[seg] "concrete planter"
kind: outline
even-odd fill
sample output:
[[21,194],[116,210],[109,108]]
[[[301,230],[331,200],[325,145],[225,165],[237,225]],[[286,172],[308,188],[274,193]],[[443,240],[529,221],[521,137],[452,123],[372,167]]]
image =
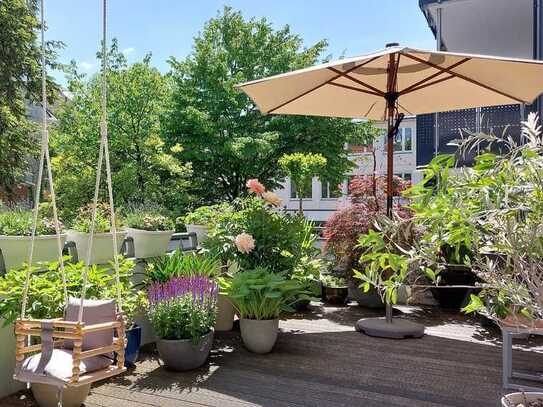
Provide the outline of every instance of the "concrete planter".
[[[15,268],[21,267],[23,263],[28,261],[28,257],[31,240],[31,236],[10,236],[0,235],[0,247],[6,271]],[[54,261],[58,259],[58,252],[57,239],[55,235],[45,235],[43,236],[36,236],[33,258],[33,263]],[[63,248],[66,239],[66,234],[61,234],[61,243]]]
[[15,352],[16,342],[14,332],[14,326],[13,324],[3,327],[5,320],[0,318],[0,399],[25,388],[25,384],[13,379],[13,375],[15,367]]
[[[110,231],[106,233],[96,233],[94,236],[90,264],[106,264],[113,260],[114,255],[112,245],[113,235]],[[74,230],[67,230],[67,240],[75,242],[79,260],[86,262],[89,249],[90,234],[76,231]],[[126,231],[119,231],[117,234],[117,253],[114,254],[119,254],[126,235]]]
[[[58,407],[57,394],[57,386],[38,383],[32,383],[31,389],[35,399],[40,407]],[[62,407],[80,407],[86,399],[90,391],[91,385],[90,384],[80,386],[64,388],[62,392]]]
[[232,303],[226,295],[221,294],[218,296],[217,309],[217,314],[215,326],[215,331],[228,331],[232,330],[233,326],[235,312]]
[[166,253],[170,239],[174,232],[175,231],[150,231],[131,228],[126,228],[127,236],[132,238],[134,242],[135,258],[147,258],[160,256]]
[[536,402],[543,403],[543,393],[539,392],[526,392],[524,393],[518,392],[506,395],[501,399],[501,403],[502,407],[516,407],[518,406],[531,407],[532,404],[529,402]]
[[269,353],[273,348],[276,342],[278,334],[279,321],[278,319],[270,320],[263,320],[241,319],[240,322],[241,335],[244,343],[248,350],[255,353],[262,354]]
[[201,337],[197,343],[193,343],[192,339],[178,340],[173,340],[157,339],[156,345],[160,356],[166,368],[175,371],[185,371],[195,369],[203,365],[208,357],[213,344],[214,332],[213,330]]
[[202,246],[201,245],[205,240],[207,240],[209,231],[209,227],[208,227],[204,225],[190,224],[185,225],[185,226],[188,233],[196,233],[198,246]]

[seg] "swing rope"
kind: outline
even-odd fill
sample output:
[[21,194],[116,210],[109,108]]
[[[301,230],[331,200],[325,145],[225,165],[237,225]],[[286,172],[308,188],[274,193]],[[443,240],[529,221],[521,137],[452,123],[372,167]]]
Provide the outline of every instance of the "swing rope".
[[117,233],[113,194],[111,171],[108,142],[107,119],[107,71],[108,67],[107,54],[107,0],[103,0],[102,53],[101,96],[100,144],[98,163],[93,203],[92,209],[89,244],[87,256],[83,273],[83,283],[79,309],[78,320],[81,324],[83,317],[83,307],[88,281],[88,269],[90,265],[94,236],[102,168],[103,162],[105,157],[107,187],[108,191],[110,211],[110,219],[114,257],[115,279],[117,294],[117,303],[118,311],[122,314],[122,300],[120,284],[119,263],[117,253]]
[[68,296],[64,261],[62,251],[63,249],[59,219],[53,182],[52,169],[49,148],[48,121],[47,114],[47,83],[46,60],[45,28],[44,11],[44,0],[40,1],[41,39],[41,87],[42,92],[41,96],[42,112],[42,125],[41,148],[40,152],[38,176],[35,191],[33,216],[32,223],[31,240],[28,257],[28,266],[25,278],[21,314],[21,318],[25,319],[28,297],[28,293],[32,268],[39,211],[39,207],[43,177],[44,162],[47,167],[48,186],[50,190],[54,224],[57,243],[58,258],[63,287],[64,301],[66,305],[68,301]]

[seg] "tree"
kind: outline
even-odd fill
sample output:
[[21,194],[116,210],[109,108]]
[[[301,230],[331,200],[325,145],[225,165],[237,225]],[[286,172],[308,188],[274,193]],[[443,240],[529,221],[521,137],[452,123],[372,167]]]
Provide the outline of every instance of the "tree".
[[[36,129],[26,118],[26,100],[36,101],[41,99],[41,52],[36,33],[40,28],[40,23],[36,17],[37,5],[35,0],[30,1],[22,0],[1,0],[0,5],[0,147],[0,190],[10,196],[14,187],[28,168],[28,158],[37,153],[38,143],[32,135]],[[46,46],[46,62],[52,67],[56,56],[55,49],[63,44],[51,40]],[[52,80],[48,78],[49,97],[57,93],[58,89]]]
[[[167,148],[161,137],[161,119],[167,107],[171,90],[170,80],[150,65],[151,58],[148,54],[141,62],[128,66],[124,55],[118,51],[118,42],[114,41],[109,53],[108,92],[108,130],[115,199],[118,204],[155,202],[178,214],[186,205],[186,189],[191,172],[190,164],[182,164],[172,153],[182,148],[178,144]],[[61,205],[67,213],[91,201],[99,147],[101,80],[99,74],[87,79],[76,71],[73,61],[68,74],[68,88],[72,97],[62,106],[57,115],[58,123],[52,142],[55,156],[53,160],[56,172],[57,188]]]
[[299,201],[299,214],[303,216],[303,198],[305,189],[308,184],[311,185],[312,179],[314,176],[318,176],[322,174],[327,164],[327,160],[322,154],[304,153],[295,153],[291,154],[286,154],[281,157],[278,162],[279,166],[284,170],[294,184]]
[[178,156],[193,164],[195,193],[205,204],[227,199],[232,200],[244,193],[246,179],[259,178],[269,190],[278,186],[284,175],[276,163],[283,154],[297,152],[321,153],[327,160],[326,172],[327,178],[340,180],[345,172],[353,166],[344,148],[346,142],[360,137],[357,124],[345,119],[283,116],[264,116],[247,96],[234,87],[238,83],[313,65],[321,60],[327,44],[324,40],[304,49],[301,37],[291,32],[288,26],[277,30],[265,19],[244,19],[240,12],[227,8],[206,23],[203,30],[195,39],[193,52],[182,61],[171,58],[172,74],[175,84],[172,107],[169,117],[166,137],[170,145],[180,144],[185,148]]

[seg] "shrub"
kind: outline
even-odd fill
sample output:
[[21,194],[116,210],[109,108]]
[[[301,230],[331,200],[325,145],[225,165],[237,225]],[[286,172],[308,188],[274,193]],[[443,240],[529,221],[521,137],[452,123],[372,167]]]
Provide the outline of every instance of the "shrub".
[[[22,208],[2,209],[0,207],[0,235],[17,236],[30,236],[32,232],[33,211]],[[54,223],[51,216],[47,213],[46,208],[43,204],[40,208],[36,233],[38,235],[52,235],[56,233]],[[62,223],[60,223],[61,229],[63,229]]]
[[155,283],[149,286],[148,291],[149,310],[148,315],[157,336],[162,339],[171,340],[191,339],[195,342],[204,335],[211,331],[215,323],[216,315],[216,305],[218,290],[217,285],[206,277],[197,276],[193,277],[180,277],[174,278],[164,283]]
[[286,272],[289,276],[304,257],[311,257],[316,251],[313,245],[316,238],[311,223],[301,216],[295,215],[289,215],[272,209],[266,201],[257,196],[253,196],[236,200],[233,205],[234,210],[228,216],[223,216],[211,231],[208,238],[202,245],[213,254],[220,256],[223,262],[232,261],[238,262],[241,268],[247,270],[263,266],[272,272]]
[[185,225],[190,224],[204,225],[209,227],[213,227],[219,220],[223,216],[227,216],[233,211],[230,205],[226,203],[220,204],[200,207],[189,213],[183,218]]
[[[111,226],[111,213],[109,205],[106,203],[98,203],[96,212],[95,229],[95,233],[103,233],[110,232]],[[92,203],[78,209],[76,217],[72,224],[72,228],[77,231],[84,233],[90,233],[90,229],[92,218],[92,211],[93,205]],[[120,228],[121,222],[120,217],[116,217],[116,226]]]
[[165,216],[160,208],[146,205],[144,206],[130,206],[123,214],[123,222],[127,227],[149,231],[165,231],[174,230],[175,226],[173,221],[169,217]]
[[[35,267],[30,277],[27,314],[28,318],[46,319],[62,317],[64,310],[64,296],[61,271],[57,262],[47,263],[46,271],[40,271]],[[27,266],[17,269],[13,269],[0,278],[0,317],[5,319],[5,325],[15,321],[20,315],[22,300],[22,294],[27,271]],[[88,272],[88,283],[86,293],[86,299],[117,299],[117,292],[114,274],[110,266],[91,265]],[[129,278],[134,265],[132,261],[120,258],[120,281],[121,295],[126,305],[124,310],[131,321],[140,304],[138,300],[138,294],[130,282]],[[75,264],[65,263],[65,271],[68,295],[72,297],[80,297],[82,285],[82,276],[84,268],[83,261]]]
[[279,318],[282,312],[290,312],[294,311],[291,305],[301,299],[309,299],[308,292],[304,291],[301,283],[296,280],[288,280],[282,275],[272,273],[264,268],[255,268],[257,269],[236,273],[232,279],[225,284],[225,292],[229,297],[240,318],[262,320],[274,319]]

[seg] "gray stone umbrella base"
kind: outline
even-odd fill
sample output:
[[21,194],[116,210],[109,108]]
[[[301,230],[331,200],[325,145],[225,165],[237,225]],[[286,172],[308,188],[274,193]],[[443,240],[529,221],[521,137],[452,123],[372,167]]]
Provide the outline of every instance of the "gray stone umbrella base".
[[392,318],[391,322],[387,322],[386,317],[380,318],[364,318],[357,321],[355,325],[355,330],[370,336],[398,339],[411,338],[419,338],[424,336],[424,326],[420,324],[410,321],[404,319]]

